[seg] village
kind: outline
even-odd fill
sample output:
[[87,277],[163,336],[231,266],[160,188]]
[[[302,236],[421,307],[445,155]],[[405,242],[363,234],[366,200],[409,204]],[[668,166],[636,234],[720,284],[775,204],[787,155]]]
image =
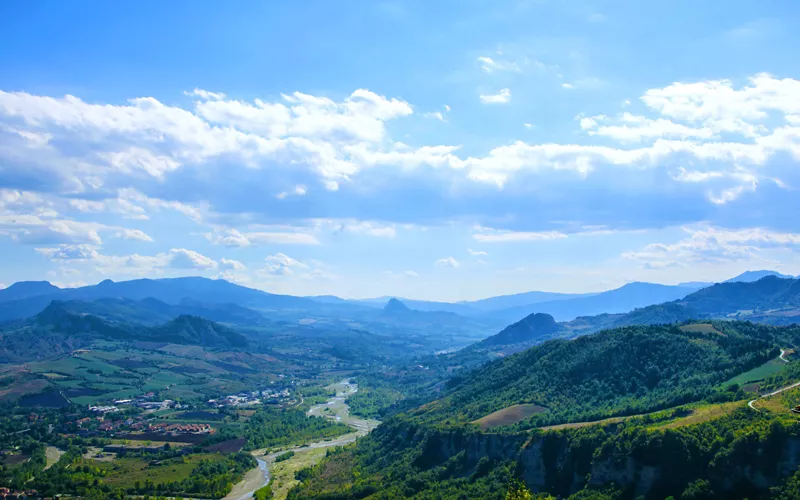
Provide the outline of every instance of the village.
[[[82,437],[117,437],[122,436],[127,439],[136,439],[139,434],[151,439],[160,438],[165,439],[183,436],[206,436],[214,434],[216,430],[212,423],[203,420],[222,421],[225,417],[225,409],[254,407],[261,405],[286,405],[294,402],[288,387],[268,390],[245,391],[206,401],[204,410],[202,405],[180,403],[169,399],[159,400],[152,391],[133,399],[114,399],[113,404],[93,405],[87,407],[87,414],[65,424],[65,433]],[[181,420],[178,422],[167,422],[168,419]],[[36,415],[32,413],[30,418],[35,419]]]

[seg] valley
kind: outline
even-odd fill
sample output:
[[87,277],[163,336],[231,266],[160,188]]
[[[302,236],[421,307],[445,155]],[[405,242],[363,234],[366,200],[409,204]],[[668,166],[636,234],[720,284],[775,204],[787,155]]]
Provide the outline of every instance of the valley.
[[[800,327],[785,323],[786,314],[770,315],[799,303],[796,282],[767,276],[758,281],[725,283],[694,292],[678,300],[631,311],[561,322],[543,311],[471,341],[474,323],[452,312],[416,311],[394,298],[381,310],[371,305],[356,327],[306,309],[272,316],[265,310],[234,306],[221,294],[212,304],[198,301],[208,290],[168,303],[155,298],[54,300],[33,316],[0,324],[0,398],[4,403],[3,480],[20,488],[116,496],[153,494],[199,498],[427,498],[435,492],[439,497],[502,498],[515,476],[531,491],[574,498],[616,498],[683,496],[700,479],[723,497],[731,486],[720,478],[738,474],[724,463],[754,465],[748,458],[729,455],[742,439],[771,440],[777,432],[800,438],[800,418],[789,410],[800,403],[800,367],[793,354],[800,346]],[[669,440],[694,457],[716,457],[720,470],[699,478],[656,457]],[[765,484],[777,489],[792,476],[786,469],[760,464]],[[764,449],[756,453],[778,453],[780,464],[800,463],[792,448]],[[716,432],[718,444],[694,443],[698,433]],[[759,499],[766,486],[751,486],[750,497]],[[620,465],[617,448],[636,461]],[[424,330],[442,325],[438,335],[426,336]],[[679,483],[660,481],[667,474],[681,478]]]

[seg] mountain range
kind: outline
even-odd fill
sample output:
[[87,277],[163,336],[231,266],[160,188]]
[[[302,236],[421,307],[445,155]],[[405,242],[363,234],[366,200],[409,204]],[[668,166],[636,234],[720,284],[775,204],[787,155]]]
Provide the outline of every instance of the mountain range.
[[637,325],[650,325],[671,324],[694,320],[747,320],[758,323],[773,325],[787,325],[800,323],[800,279],[782,278],[772,275],[768,275],[756,281],[729,281],[698,290],[678,300],[643,307],[624,314],[604,314],[577,318],[571,321],[559,322],[550,314],[534,313],[508,326],[498,333],[460,351],[442,357],[441,361],[452,366],[471,366],[492,358],[518,352],[550,339],[573,338],[602,330]]
[[[45,281],[18,282],[0,291],[0,321],[18,320],[38,314],[54,301],[70,301],[71,309],[96,315],[110,320],[129,321],[151,326],[182,315],[192,315],[224,323],[253,326],[273,321],[303,324],[364,328],[377,333],[394,333],[397,329],[427,336],[433,328],[455,344],[465,345],[491,334],[534,313],[544,313],[561,322],[572,322],[566,329],[584,331],[616,325],[625,320],[619,314],[664,315],[664,305],[654,310],[637,310],[653,305],[684,299],[706,283],[686,284],[675,286],[636,282],[608,291],[590,294],[565,294],[535,291],[487,298],[475,301],[454,303],[388,298],[349,300],[331,296],[308,297],[274,294],[224,281],[197,277],[159,279],[141,279],[118,282],[106,280],[94,285],[76,288],[59,288]],[[747,271],[725,283],[746,283],[765,276],[787,277],[773,271]],[[693,307],[691,299],[686,307]]]
[[[713,286],[715,282],[694,281],[668,285],[640,282],[629,283],[618,288],[598,293],[577,293],[573,294],[536,291],[491,297],[473,301],[462,301],[454,303],[435,301],[428,301],[386,296],[366,299],[344,299],[333,296],[307,297],[317,302],[329,304],[357,304],[381,309],[392,298],[400,299],[408,308],[419,311],[445,311],[461,315],[495,320],[506,324],[517,321],[535,312],[549,313],[558,321],[568,321],[581,316],[588,316],[606,313],[614,314],[628,312],[641,307],[679,299],[693,292],[706,287]],[[766,276],[775,276],[786,279],[793,276],[767,270],[745,272],[724,282],[754,282]]]

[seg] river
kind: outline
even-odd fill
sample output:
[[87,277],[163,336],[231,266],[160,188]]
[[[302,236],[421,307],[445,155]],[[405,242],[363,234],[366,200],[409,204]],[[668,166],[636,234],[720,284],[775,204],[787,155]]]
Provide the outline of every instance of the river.
[[346,399],[358,392],[358,386],[346,379],[330,386],[337,393],[325,403],[314,406],[308,410],[307,415],[328,418],[345,424],[353,428],[354,432],[330,440],[313,442],[265,455],[263,450],[253,452],[258,463],[258,467],[250,470],[242,481],[236,484],[224,500],[244,500],[252,498],[254,491],[268,484],[270,480],[269,464],[273,463],[276,457],[290,450],[297,452],[345,445],[353,442],[358,438],[367,434],[380,424],[378,420],[364,419],[350,415]]

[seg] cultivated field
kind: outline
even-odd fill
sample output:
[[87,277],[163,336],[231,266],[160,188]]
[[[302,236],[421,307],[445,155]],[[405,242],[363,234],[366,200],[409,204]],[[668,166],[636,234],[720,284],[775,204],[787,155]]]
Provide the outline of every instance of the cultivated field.
[[496,427],[513,424],[524,420],[535,414],[547,411],[544,407],[532,404],[522,404],[518,405],[514,405],[492,413],[472,422],[478,424],[482,430],[487,430]]

